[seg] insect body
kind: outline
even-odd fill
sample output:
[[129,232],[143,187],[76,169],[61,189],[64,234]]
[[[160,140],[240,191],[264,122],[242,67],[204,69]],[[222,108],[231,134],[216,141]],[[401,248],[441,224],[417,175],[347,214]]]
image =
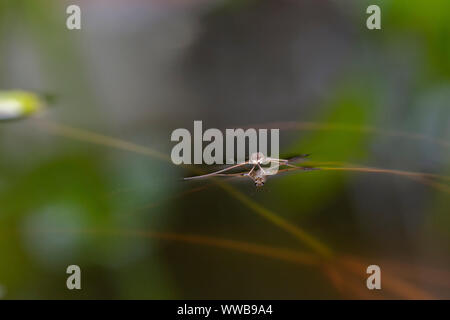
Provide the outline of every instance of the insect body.
[[[281,172],[296,170],[315,170],[316,168],[296,166],[292,164],[298,161],[303,160],[308,156],[307,154],[294,157],[287,159],[282,159],[267,157],[261,152],[251,154],[248,161],[247,161],[228,167],[215,172],[199,176],[183,178],[186,180],[199,179],[216,176],[239,177],[248,177],[254,182],[256,187],[262,187],[265,183],[268,175],[275,175]],[[250,167],[250,169],[235,173],[224,173],[232,169],[244,167]],[[267,165],[271,163],[271,167],[263,167],[263,165]],[[278,169],[282,166],[289,167],[284,169]]]
[[251,178],[254,182],[256,187],[262,187],[265,183],[267,179],[267,177],[265,173],[260,169],[257,169],[250,172],[246,175]]

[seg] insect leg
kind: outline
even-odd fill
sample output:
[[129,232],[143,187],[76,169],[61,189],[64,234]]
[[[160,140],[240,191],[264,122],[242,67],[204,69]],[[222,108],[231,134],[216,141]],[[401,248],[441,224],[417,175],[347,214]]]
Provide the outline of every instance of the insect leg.
[[232,169],[235,168],[248,164],[248,161],[238,164],[222,169],[218,171],[203,175],[198,176],[188,177],[184,178],[184,180],[198,179],[207,177],[216,175],[221,173]]

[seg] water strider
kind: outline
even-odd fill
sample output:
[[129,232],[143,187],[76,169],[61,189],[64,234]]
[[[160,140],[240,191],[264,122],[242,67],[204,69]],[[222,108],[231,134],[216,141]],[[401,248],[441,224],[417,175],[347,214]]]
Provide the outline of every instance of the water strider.
[[[295,169],[300,170],[316,170],[319,168],[296,166],[292,164],[303,160],[310,155],[306,154],[297,156],[286,159],[282,159],[267,157],[262,152],[257,152],[250,155],[249,160],[208,174],[184,178],[184,180],[201,179],[215,176],[238,177],[248,177],[254,182],[256,187],[262,187],[265,183],[268,175],[275,175],[282,172],[290,171]],[[247,166],[251,168],[235,173],[224,173],[232,169],[239,168]],[[275,164],[275,166],[267,167],[261,166],[269,164]],[[283,169],[278,169],[283,166],[290,167]]]

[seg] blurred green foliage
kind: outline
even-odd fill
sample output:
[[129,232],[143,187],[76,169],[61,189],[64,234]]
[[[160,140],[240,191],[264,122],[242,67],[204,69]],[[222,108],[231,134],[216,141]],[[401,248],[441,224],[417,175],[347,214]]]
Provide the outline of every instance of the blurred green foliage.
[[[285,203],[289,204],[289,208],[283,208],[288,212],[295,208],[293,215],[299,215],[311,214],[340,195],[339,191],[351,176],[340,172],[329,172],[321,173],[312,171],[302,173],[292,174],[277,180],[277,196]],[[320,130],[310,132],[304,136],[293,146],[289,150],[295,154],[310,153],[310,160],[314,162],[336,162],[357,163],[362,160],[367,154],[369,136],[353,132]],[[368,122],[371,117],[371,111],[373,107],[373,94],[368,93],[368,88],[363,88],[352,82],[337,91],[326,104],[323,113],[317,117],[325,124],[361,125]]]
[[[0,282],[7,290],[7,298],[254,298],[337,297],[337,292],[319,270],[291,265],[221,249],[197,247],[191,244],[173,243],[148,237],[100,231],[117,230],[165,231],[202,234],[297,248],[298,243],[259,216],[249,213],[250,209],[217,187],[211,187],[195,192],[198,186],[180,182],[183,172],[171,164],[134,154],[55,136],[36,128],[32,118],[0,124]],[[353,1],[349,7],[335,1],[331,7],[353,11],[361,20],[341,22],[360,32],[350,32],[356,54],[345,69],[338,75],[329,91],[307,119],[284,119],[346,125],[357,127],[374,126],[408,130],[448,139],[447,85],[450,78],[450,2],[446,0],[420,1],[393,1],[378,1],[382,9],[382,32],[369,34],[364,25],[365,11],[361,2]],[[378,202],[387,205],[378,210],[397,215],[402,224],[395,224],[395,217],[382,226],[395,234],[388,246],[379,239],[379,229],[363,229],[355,220],[367,221],[348,195],[356,197],[353,174],[330,171],[312,171],[283,175],[269,180],[263,192],[256,193],[252,184],[231,184],[250,199],[329,243],[332,248],[379,257],[375,241],[380,240],[382,249],[399,255],[431,248],[437,260],[445,266],[448,258],[449,228],[448,195],[404,180],[384,180],[380,185],[390,193]],[[46,80],[43,88],[58,95],[57,106],[45,115],[51,119],[144,143],[150,142],[160,149],[168,148],[168,129],[180,120],[192,121],[182,110],[167,120],[145,98],[140,102],[147,107],[139,119],[121,122],[105,114],[111,97],[102,97],[90,65],[85,63],[82,51],[89,47],[80,34],[66,32],[64,21],[64,4],[56,1],[7,0],[0,2],[1,49],[16,40],[8,36],[10,27],[30,42]],[[435,170],[448,175],[448,150],[437,151],[427,144],[391,139],[353,130],[314,130],[293,135],[292,144],[281,153],[311,153],[311,162],[371,163],[380,160],[380,166],[429,171]],[[42,110],[43,98],[31,92],[5,91],[0,94],[0,111],[5,100],[17,100],[21,116]],[[88,285],[79,293],[65,291],[65,267],[71,263],[81,264]],[[253,8],[269,0],[230,0],[210,9],[217,15],[229,15]],[[411,72],[404,75],[405,95],[396,100],[392,91],[403,89],[389,69],[402,61]],[[413,216],[402,217],[400,213],[415,211],[421,226],[406,238],[400,231],[408,228]],[[391,56],[395,46],[405,49],[416,48],[418,52],[414,59]],[[125,38],[144,51],[145,39],[135,37],[134,29],[127,34],[110,35]],[[437,98],[433,95],[422,105],[412,105],[441,85],[444,93]],[[5,71],[0,76],[2,91],[16,84]],[[276,107],[266,115],[268,120],[281,117]],[[394,160],[381,152],[377,154],[377,148],[395,151]],[[151,34],[158,28],[140,25]],[[133,72],[146,72],[146,61],[142,61],[142,68]],[[127,66],[130,57],[125,55],[121,67]],[[237,118],[243,125],[252,119]],[[273,51],[273,43],[267,42],[267,48]],[[379,196],[368,193],[367,200]],[[8,69],[1,61],[0,70]],[[356,51],[365,45],[369,50]],[[338,221],[344,229],[335,228]],[[387,67],[377,70],[385,62]],[[117,76],[122,76],[120,67]]]
[[437,80],[443,79],[450,80],[450,25],[448,22],[450,19],[450,2],[445,0],[435,0],[429,1],[413,0],[408,2],[398,1],[389,1],[383,2],[383,17],[385,25],[386,36],[394,41],[397,38],[406,36],[415,40],[425,52],[426,56],[423,61],[428,68],[429,76],[433,77]]

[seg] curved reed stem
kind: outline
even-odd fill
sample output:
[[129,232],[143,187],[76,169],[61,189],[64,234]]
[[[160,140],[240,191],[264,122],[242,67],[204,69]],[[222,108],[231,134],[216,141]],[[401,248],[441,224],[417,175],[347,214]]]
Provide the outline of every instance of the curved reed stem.
[[386,136],[404,138],[414,140],[420,140],[442,146],[446,148],[450,148],[450,142],[440,138],[435,138],[424,134],[408,132],[397,130],[387,129],[370,126],[345,124],[339,123],[328,123],[310,122],[289,121],[285,122],[277,122],[262,124],[258,124],[250,126],[245,126],[245,128],[264,128],[268,129],[272,128],[276,128],[284,130],[293,130],[316,131],[337,131],[352,132],[383,135]]
[[302,265],[315,265],[319,264],[321,260],[313,254],[301,252],[295,250],[284,248],[228,239],[194,234],[184,234],[169,232],[156,232],[144,230],[122,229],[42,229],[33,231],[39,233],[78,233],[108,236],[139,237],[170,241],[179,242],[188,244],[205,246],[231,250],[239,252],[252,254],[258,256],[290,262]]

